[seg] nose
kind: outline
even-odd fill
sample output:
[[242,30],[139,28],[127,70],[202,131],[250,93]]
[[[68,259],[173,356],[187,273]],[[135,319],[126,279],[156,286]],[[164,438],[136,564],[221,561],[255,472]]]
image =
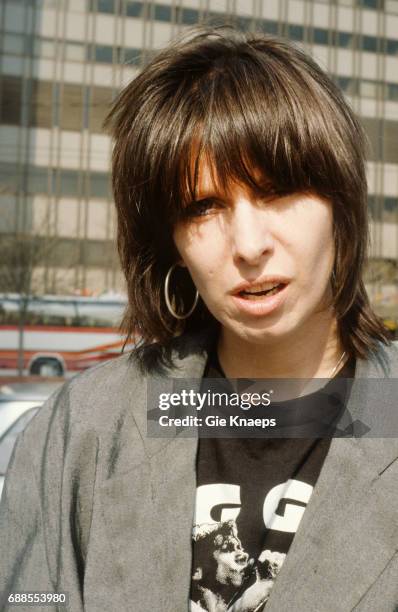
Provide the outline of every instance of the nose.
[[244,564],[246,564],[248,560],[248,554],[244,552],[239,551],[236,555],[235,559],[237,563]]
[[253,201],[247,198],[240,198],[235,204],[232,215],[230,228],[233,257],[236,263],[240,264],[244,263],[254,266],[259,264],[262,260],[264,256],[269,254],[273,249],[273,239],[271,234],[266,212]]

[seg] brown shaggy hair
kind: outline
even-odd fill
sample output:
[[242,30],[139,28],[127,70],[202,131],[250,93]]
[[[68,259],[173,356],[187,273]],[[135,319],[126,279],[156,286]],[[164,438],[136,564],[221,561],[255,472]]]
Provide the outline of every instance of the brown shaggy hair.
[[[162,51],[124,89],[113,104],[105,123],[115,139],[113,155],[113,187],[118,219],[118,248],[128,290],[128,304],[122,328],[129,338],[137,333],[142,339],[141,357],[152,350],[152,364],[170,363],[171,340],[183,332],[199,331],[215,321],[201,300],[191,317],[182,323],[168,314],[163,295],[164,280],[169,267],[179,259],[172,237],[174,224],[181,218],[187,201],[194,198],[199,161],[204,154],[210,159],[218,181],[223,187],[231,178],[261,191],[264,182],[270,182],[277,193],[312,192],[330,200],[333,207],[335,249],[336,255],[331,281],[341,340],[347,353],[364,358],[380,341],[388,344],[388,333],[370,306],[362,278],[368,245],[367,186],[365,172],[365,139],[361,126],[337,87],[312,59],[288,41],[261,34],[243,34],[228,26],[193,28]],[[186,312],[192,303],[194,292],[192,281],[178,271],[173,277],[176,308]]]

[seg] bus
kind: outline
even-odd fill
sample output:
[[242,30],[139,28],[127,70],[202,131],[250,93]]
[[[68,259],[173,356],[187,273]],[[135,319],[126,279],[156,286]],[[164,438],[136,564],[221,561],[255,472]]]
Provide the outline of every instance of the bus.
[[69,377],[80,371],[120,354],[125,341],[118,330],[126,304],[126,299],[122,296],[83,297],[46,295],[29,297],[21,334],[20,321],[21,297],[17,294],[0,294],[0,376],[18,374],[22,365],[22,374],[45,376],[58,376]]

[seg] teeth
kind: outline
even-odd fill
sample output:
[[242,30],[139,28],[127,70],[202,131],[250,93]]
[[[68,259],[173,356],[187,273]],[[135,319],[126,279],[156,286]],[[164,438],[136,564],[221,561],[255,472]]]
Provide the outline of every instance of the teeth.
[[269,283],[264,283],[256,285],[254,285],[249,289],[244,290],[243,293],[248,294],[257,294],[257,293],[271,290],[271,289],[279,287],[279,284],[275,282],[271,283],[267,282]]
[[[247,300],[256,300],[261,299],[263,298],[265,294],[263,293],[259,294],[257,293],[253,293],[243,292],[243,294]],[[279,284],[278,286],[269,291],[267,291],[266,295],[268,296],[276,294],[279,290]]]

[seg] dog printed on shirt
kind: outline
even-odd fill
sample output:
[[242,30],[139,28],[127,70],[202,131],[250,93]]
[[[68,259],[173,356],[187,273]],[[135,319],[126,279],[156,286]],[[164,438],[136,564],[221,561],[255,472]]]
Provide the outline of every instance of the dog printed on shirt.
[[210,524],[195,525],[193,532],[194,552],[194,563],[192,581],[191,606],[191,612],[224,612],[228,609],[234,612],[254,612],[260,609],[267,599],[275,577],[283,561],[285,555],[264,551],[256,564],[255,571],[255,581],[244,591],[242,596],[229,607],[228,606],[237,591],[246,583],[253,574],[254,561],[243,548],[239,538],[236,524],[234,520]]

